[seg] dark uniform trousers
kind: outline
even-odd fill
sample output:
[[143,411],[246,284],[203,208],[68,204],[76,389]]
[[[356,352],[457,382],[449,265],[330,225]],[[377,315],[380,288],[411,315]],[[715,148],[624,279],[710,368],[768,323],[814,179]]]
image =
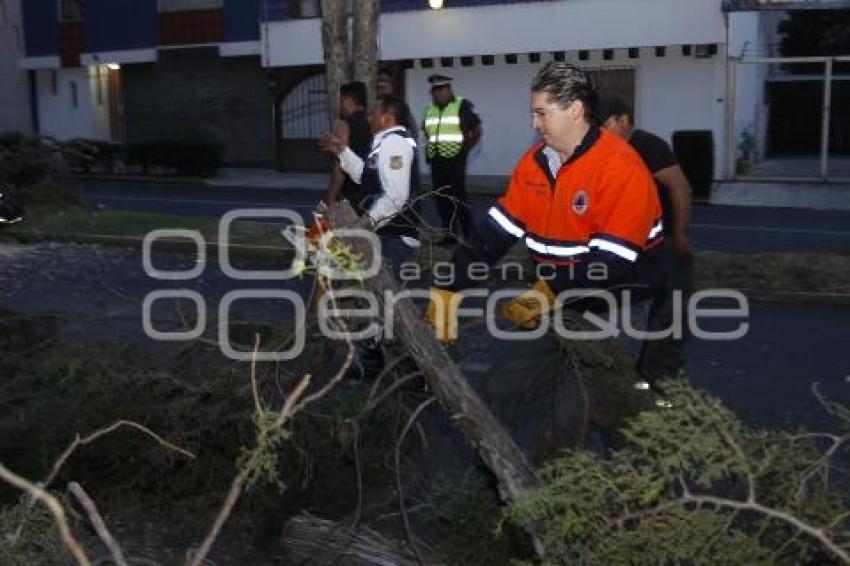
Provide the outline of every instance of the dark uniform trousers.
[[466,187],[466,157],[460,157],[449,159],[434,157],[431,161],[432,184],[435,190],[439,190],[435,197],[443,228],[449,231],[451,235],[467,238],[472,234],[472,220],[468,202],[468,197]]

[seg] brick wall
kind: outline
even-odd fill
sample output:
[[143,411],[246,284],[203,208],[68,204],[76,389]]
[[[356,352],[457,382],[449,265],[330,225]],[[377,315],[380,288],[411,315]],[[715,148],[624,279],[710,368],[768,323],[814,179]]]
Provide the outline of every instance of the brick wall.
[[157,64],[127,65],[123,67],[125,121],[127,141],[136,141],[193,130],[213,135],[225,144],[225,162],[229,165],[258,166],[272,166],[274,162],[274,131],[272,119],[273,100],[268,84],[266,72],[261,67],[259,57],[220,58],[215,48],[162,50]]

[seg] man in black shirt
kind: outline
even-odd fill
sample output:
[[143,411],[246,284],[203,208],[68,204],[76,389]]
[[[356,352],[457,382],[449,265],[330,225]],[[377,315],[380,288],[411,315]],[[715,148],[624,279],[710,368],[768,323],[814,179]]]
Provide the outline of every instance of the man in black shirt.
[[[366,109],[367,103],[367,89],[364,83],[357,81],[344,84],[340,87],[340,112],[341,120],[337,121],[333,129],[333,135],[352,150],[359,157],[365,160],[370,150],[372,138]],[[338,162],[335,162],[331,174],[327,191],[324,200],[329,206],[333,206],[340,198],[345,198],[359,211],[360,202],[363,198],[362,187],[353,181],[341,168]]]
[[[665,233],[669,235],[672,243],[669,261],[669,275],[672,291],[678,291],[682,297],[682,339],[655,340],[646,342],[639,366],[643,374],[651,381],[666,376],[674,376],[683,365],[683,343],[687,328],[685,313],[688,299],[693,289],[692,252],[689,239],[689,231],[691,212],[691,187],[674,154],[667,143],[658,136],[634,127],[633,109],[625,99],[617,95],[603,95],[600,99],[597,116],[602,127],[626,139],[641,157],[655,180],[662,206]],[[674,317],[672,292],[665,296],[657,298],[650,313],[648,327],[650,331],[670,328]]]

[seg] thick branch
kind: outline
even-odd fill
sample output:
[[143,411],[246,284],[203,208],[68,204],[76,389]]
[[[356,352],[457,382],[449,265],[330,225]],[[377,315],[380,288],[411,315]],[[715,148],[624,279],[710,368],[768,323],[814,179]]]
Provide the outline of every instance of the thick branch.
[[68,490],[82,505],[98,536],[106,546],[117,566],[128,566],[128,563],[119,544],[115,541],[98,511],[94,502],[77,482],[70,482],[68,485]]

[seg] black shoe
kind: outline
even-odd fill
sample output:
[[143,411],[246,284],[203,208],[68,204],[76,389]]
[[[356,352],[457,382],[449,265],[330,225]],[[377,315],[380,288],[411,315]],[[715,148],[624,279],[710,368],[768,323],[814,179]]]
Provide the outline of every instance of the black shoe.
[[23,210],[13,203],[5,199],[4,198],[2,193],[0,193],[0,224],[13,224],[23,220]]

